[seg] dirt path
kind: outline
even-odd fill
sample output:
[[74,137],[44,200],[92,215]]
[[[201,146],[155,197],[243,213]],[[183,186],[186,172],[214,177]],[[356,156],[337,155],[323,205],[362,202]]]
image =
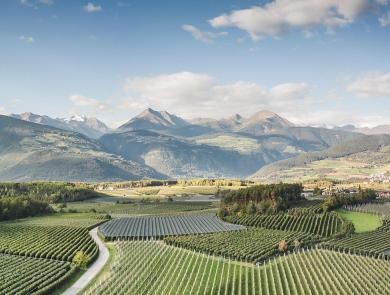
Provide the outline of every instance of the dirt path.
[[104,266],[107,261],[109,257],[109,252],[105,245],[100,239],[97,234],[97,227],[96,227],[89,232],[91,236],[99,247],[99,256],[82,276],[68,289],[62,295],[75,295],[88,285],[88,284],[98,273]]

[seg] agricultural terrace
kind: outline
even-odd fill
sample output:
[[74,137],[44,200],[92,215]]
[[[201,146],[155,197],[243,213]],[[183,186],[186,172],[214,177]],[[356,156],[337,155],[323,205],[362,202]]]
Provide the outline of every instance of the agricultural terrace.
[[355,230],[356,233],[360,233],[365,232],[372,231],[376,229],[382,225],[382,221],[381,220],[377,214],[349,211],[341,209],[338,209],[337,212],[342,218],[353,223]]
[[224,222],[219,219],[213,214],[205,214],[201,215],[187,215],[165,216],[138,217],[114,219],[100,226],[99,227],[99,231],[106,239],[125,238],[158,238],[166,236],[179,235],[196,234],[240,230],[245,229],[245,227]]
[[388,261],[324,250],[308,250],[278,258],[265,265],[257,266],[234,262],[234,261],[169,246],[160,242],[150,241],[123,241],[114,243],[118,254],[111,266],[110,272],[101,278],[83,294],[85,295],[104,294],[239,294],[266,294],[273,295],[302,294],[368,294],[387,295],[390,284],[390,262]]
[[317,214],[310,213],[304,214],[296,214],[290,215],[286,213],[277,213],[279,214],[263,215],[240,215],[242,216],[234,215],[225,217],[225,220],[232,223],[248,226],[260,227],[270,229],[275,229],[289,231],[303,232],[324,237],[328,237],[337,234],[342,230],[344,222],[338,215],[333,213]]
[[203,252],[207,254],[218,255],[242,261],[257,262],[279,253],[279,242],[284,239],[287,244],[287,250],[293,250],[320,239],[309,234],[303,233],[255,228],[249,228],[248,230],[242,231],[225,232],[199,235],[193,235],[170,237],[163,239],[167,244],[186,248],[191,250]]
[[0,254],[1,275],[0,278],[0,294],[33,294],[47,292],[56,288],[61,281],[73,274],[74,269],[71,268],[69,262],[46,259],[42,259],[26,257],[4,254]]

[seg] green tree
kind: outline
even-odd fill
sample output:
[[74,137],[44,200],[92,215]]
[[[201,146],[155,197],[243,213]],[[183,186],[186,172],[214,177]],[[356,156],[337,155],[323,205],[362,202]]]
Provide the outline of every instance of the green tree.
[[253,202],[249,202],[246,208],[246,214],[250,214],[251,215],[256,213],[256,208],[254,203]]
[[72,261],[73,264],[77,267],[81,269],[86,269],[89,261],[89,256],[85,253],[82,251],[77,251]]

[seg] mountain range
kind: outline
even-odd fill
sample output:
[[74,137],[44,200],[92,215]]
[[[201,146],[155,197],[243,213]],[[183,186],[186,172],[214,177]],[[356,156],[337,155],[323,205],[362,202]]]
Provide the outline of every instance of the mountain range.
[[54,127],[61,129],[80,133],[85,135],[91,138],[96,139],[102,136],[102,135],[111,131],[109,127],[104,123],[95,118],[90,118],[83,116],[73,116],[69,118],[52,118],[48,116],[43,116],[31,113],[32,112],[27,112],[20,114],[11,114],[10,116],[14,118],[26,121]]
[[332,129],[298,126],[270,111],[259,111],[247,119],[237,114],[232,117],[218,120],[212,119],[196,119],[188,121],[165,111],[160,112],[149,108],[114,130],[95,118],[75,117],[69,119],[55,118],[28,113],[0,116],[0,180],[46,180],[85,181],[113,181],[149,178],[211,178],[229,177],[234,178],[259,177],[267,167],[274,165],[280,161],[327,150],[349,142],[364,137],[358,130],[351,130],[349,126]]

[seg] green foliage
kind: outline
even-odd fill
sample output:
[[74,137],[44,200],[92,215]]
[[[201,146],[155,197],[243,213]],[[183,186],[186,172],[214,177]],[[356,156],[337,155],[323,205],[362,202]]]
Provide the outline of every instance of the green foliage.
[[292,215],[284,213],[278,213],[280,214],[264,215],[244,215],[240,216],[234,215],[225,217],[225,220],[236,224],[274,229],[290,231],[303,232],[324,237],[329,237],[342,231],[343,220],[338,215],[333,213],[319,214],[315,214],[311,213],[307,214],[298,214]]
[[6,197],[4,198],[0,198],[0,221],[5,220],[10,220],[27,217],[39,215],[48,214],[53,212],[52,208],[46,203],[41,201],[30,199],[32,198],[24,197],[21,198],[19,197],[14,198],[10,197]]
[[116,243],[117,255],[112,265],[111,270],[86,291],[86,294],[98,294],[102,295],[117,294],[162,294],[166,295],[181,294],[244,294],[248,295],[263,294],[273,295],[288,294],[310,294],[314,293],[323,294],[387,294],[390,279],[388,275],[390,271],[390,262],[366,257],[355,256],[326,250],[309,250],[296,252],[276,259],[269,263],[258,266],[240,263],[218,257],[212,257],[190,251],[185,251],[156,242],[129,241]]
[[253,203],[252,201],[248,203],[246,209],[246,214],[250,214],[249,215],[257,213],[256,212],[256,207],[254,203],[254,201]]
[[325,200],[323,204],[323,210],[326,211],[334,210],[343,206],[347,206],[364,203],[369,202],[376,199],[377,196],[375,191],[371,189],[367,189],[365,190],[359,189],[358,193],[354,194],[348,193],[335,193],[330,196],[328,196]]
[[248,230],[229,232],[216,233],[200,235],[193,235],[172,237],[168,237],[164,239],[167,244],[186,248],[195,251],[200,251],[208,254],[217,255],[222,255],[234,259],[252,262],[257,262],[265,260],[278,253],[278,245],[280,240],[283,240],[287,243],[292,244],[294,240],[300,240],[306,245],[312,242],[320,240],[319,238],[305,233],[297,233],[284,231],[253,228],[249,228]]
[[81,184],[58,182],[27,182],[23,183],[0,183],[0,197],[28,197],[32,199],[53,203],[61,203],[85,200],[89,198],[96,197],[97,194],[86,185]]
[[357,233],[358,233],[370,231],[374,230],[381,226],[382,224],[381,220],[378,215],[370,213],[364,213],[344,210],[342,209],[338,209],[337,212],[343,219],[352,222],[354,226],[356,234]]
[[342,238],[334,239],[329,241],[324,244],[325,247],[333,250],[344,251],[356,254],[363,255],[367,255],[379,258],[383,258],[390,259],[390,252],[388,251],[390,248],[390,231],[384,230],[375,230],[377,231],[367,232],[359,234],[350,235]]
[[65,214],[57,216],[57,214],[52,216],[36,217],[16,221],[0,223],[0,253],[40,258],[53,259],[71,262],[77,251],[82,251],[88,255],[92,259],[98,254],[98,249],[95,243],[89,234],[89,228],[95,224],[98,224],[104,221],[96,216],[83,214]]
[[265,207],[267,211],[278,212],[278,211],[287,209],[291,203],[301,199],[301,193],[303,189],[301,184],[287,184],[279,183],[281,184],[260,185],[241,189],[234,191],[221,192],[222,197],[221,206],[226,208],[229,212],[234,214],[239,211],[245,212],[249,203],[253,203],[256,206],[262,203],[261,207]]
[[18,256],[14,255],[0,255],[0,263],[1,267],[0,272],[0,294],[48,294],[56,288],[59,282],[62,282],[73,274],[73,270],[70,266],[69,262],[54,260],[42,259]]
[[88,255],[82,251],[77,251],[72,260],[72,264],[73,264],[77,267],[81,269],[86,269],[90,259]]

